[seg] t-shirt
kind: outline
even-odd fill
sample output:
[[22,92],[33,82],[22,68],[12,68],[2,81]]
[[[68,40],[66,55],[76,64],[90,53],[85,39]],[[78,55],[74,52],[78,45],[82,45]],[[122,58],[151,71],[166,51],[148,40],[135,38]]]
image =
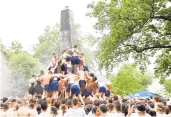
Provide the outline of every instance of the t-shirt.
[[86,117],[86,114],[84,109],[80,108],[73,108],[69,109],[66,113],[65,117]]
[[46,112],[41,112],[40,114],[35,117],[53,117],[50,113]]

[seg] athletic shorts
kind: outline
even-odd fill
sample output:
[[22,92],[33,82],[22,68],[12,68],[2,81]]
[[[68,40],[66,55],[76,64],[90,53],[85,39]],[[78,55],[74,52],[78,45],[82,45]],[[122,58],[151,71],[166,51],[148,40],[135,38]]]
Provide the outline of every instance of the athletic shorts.
[[85,71],[89,71],[88,66],[83,66],[84,70]]
[[88,97],[92,94],[93,90],[94,89],[90,89],[85,91],[84,92],[83,90],[82,95],[85,96],[86,99]]
[[78,56],[72,56],[71,61],[72,66],[73,65],[80,64],[80,60]]
[[50,90],[49,89],[49,84],[48,84],[44,85],[45,92],[46,91]]
[[86,81],[84,80],[80,80],[79,83],[80,88],[83,84],[86,85]]
[[67,88],[66,91],[67,92],[69,93],[71,89],[71,86],[75,83],[69,83]]
[[61,71],[66,71],[66,66],[64,65],[61,66]]
[[106,89],[103,85],[101,88],[100,86],[99,92],[101,93],[105,93],[106,91]]
[[106,97],[110,97],[110,91],[108,90],[106,90],[105,95]]
[[49,85],[49,87],[48,91],[58,91],[58,81],[57,80],[53,80]]
[[74,94],[78,94],[76,95],[81,94],[80,88],[79,85],[75,84],[71,86],[71,93]]

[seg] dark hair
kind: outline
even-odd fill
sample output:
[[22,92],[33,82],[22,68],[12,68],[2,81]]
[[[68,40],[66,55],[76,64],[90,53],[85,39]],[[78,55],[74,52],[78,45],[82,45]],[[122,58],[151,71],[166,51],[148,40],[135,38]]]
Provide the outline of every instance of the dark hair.
[[94,106],[99,106],[101,102],[101,100],[95,100],[94,102]]
[[160,98],[159,100],[159,96],[154,96],[153,99],[157,102],[159,102]]
[[108,110],[106,105],[105,104],[101,104],[99,107],[101,112],[103,113],[107,113]]
[[92,77],[96,76],[92,73],[90,73],[90,76]]
[[93,77],[92,80],[95,81],[97,80],[97,77]]
[[3,97],[3,99],[2,100],[4,104],[8,99],[7,97]]
[[41,109],[44,111],[46,111],[47,107],[48,107],[47,102],[45,102],[45,101],[41,103]]
[[97,106],[93,107],[92,112],[92,114],[95,114],[97,110],[97,109],[100,107]]
[[108,103],[113,103],[113,99],[111,98],[109,98],[108,101]]
[[78,105],[78,98],[74,97],[76,98],[73,98],[72,103],[74,106]]
[[121,105],[119,101],[114,101],[114,106],[117,111],[121,111]]
[[74,48],[77,48],[78,47],[76,43],[74,46]]
[[121,107],[122,109],[121,108],[122,112],[123,113],[125,114],[125,117],[128,113],[128,104],[126,103],[122,103]]
[[67,104],[68,108],[72,107],[72,99],[68,99],[67,102]]
[[113,95],[113,100],[116,101],[118,100],[118,96],[116,94],[114,97]]
[[59,109],[61,104],[61,100],[57,100],[54,104],[54,105],[57,109],[58,110]]
[[145,112],[146,110],[146,109],[145,105],[141,104],[137,104],[136,106],[137,110],[141,112]]
[[154,108],[155,107],[154,103],[150,102],[152,103],[149,103],[150,108]]
[[150,110],[149,115],[153,117],[156,117],[156,111],[152,110]]
[[85,108],[85,114],[86,112],[87,116],[92,109],[94,107],[90,104],[88,104]]
[[56,117],[57,114],[57,108],[55,106],[51,106],[51,110]]
[[165,110],[165,111],[167,115],[170,113],[170,110],[167,106]]
[[66,112],[67,107],[65,106],[67,105],[63,104],[62,103],[61,108],[62,111],[63,117]]
[[36,109],[38,114],[38,116],[41,112],[41,107],[39,106],[38,105]]
[[114,109],[114,105],[111,103],[109,103],[107,107],[109,111],[112,111]]

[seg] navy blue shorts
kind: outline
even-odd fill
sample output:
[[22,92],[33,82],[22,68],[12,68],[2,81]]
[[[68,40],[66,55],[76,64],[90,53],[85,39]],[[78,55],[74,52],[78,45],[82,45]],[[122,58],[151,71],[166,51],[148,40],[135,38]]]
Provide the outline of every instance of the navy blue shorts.
[[49,87],[48,91],[58,91],[58,81],[57,80],[53,80],[49,85]]
[[108,90],[106,90],[105,95],[106,97],[110,97],[110,91]]
[[106,89],[103,85],[101,88],[100,86],[99,92],[101,93],[105,93],[106,91]]
[[78,56],[72,56],[71,61],[72,66],[73,65],[80,64],[80,60]]
[[71,89],[71,86],[75,83],[69,83],[67,88],[66,91],[67,92],[69,93]]
[[91,89],[85,91],[84,92],[83,90],[82,95],[86,97],[85,98],[89,97],[92,93],[94,91]]
[[86,85],[86,81],[84,80],[80,80],[79,83],[80,88],[83,84]]
[[79,85],[75,84],[71,86],[71,93],[74,94],[81,94],[80,88]]
[[88,66],[83,66],[84,70],[82,71],[89,71]]
[[44,85],[45,92],[46,91],[50,90],[49,89],[49,84],[48,84]]

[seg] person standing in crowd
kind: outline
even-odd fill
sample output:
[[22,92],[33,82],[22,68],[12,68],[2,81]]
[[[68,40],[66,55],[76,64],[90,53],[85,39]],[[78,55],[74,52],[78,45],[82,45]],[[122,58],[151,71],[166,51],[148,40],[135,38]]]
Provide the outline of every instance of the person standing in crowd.
[[41,104],[41,111],[42,109],[41,113],[36,117],[54,117],[49,113],[47,112],[47,108],[48,108],[47,102],[43,101]]
[[86,81],[85,72],[82,70],[84,69],[83,66],[80,66],[80,71],[78,72],[79,80],[79,86],[81,87],[83,84],[86,85]]
[[[79,71],[80,64],[79,51],[77,47],[79,46],[75,45],[74,44],[74,48],[71,49],[72,54],[71,63],[74,69],[74,73],[77,74]],[[74,66],[76,65],[76,70]]]
[[73,107],[69,109],[66,113],[66,117],[86,117],[86,115],[85,110],[79,107],[78,105],[79,101],[78,98],[74,97],[76,98],[73,98],[72,103]]

